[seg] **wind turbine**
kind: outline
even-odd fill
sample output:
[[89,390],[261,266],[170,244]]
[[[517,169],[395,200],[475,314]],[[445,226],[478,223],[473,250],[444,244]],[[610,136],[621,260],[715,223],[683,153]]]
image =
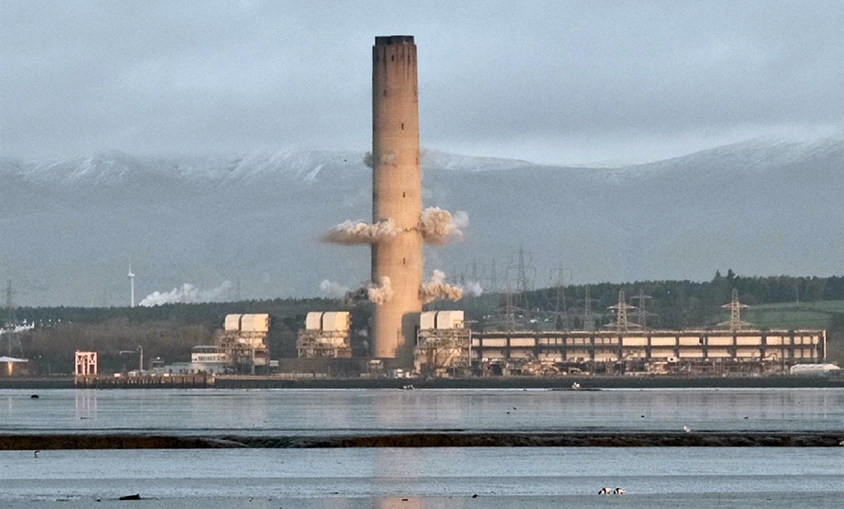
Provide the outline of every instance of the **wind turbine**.
[[130,264],[128,276],[129,281],[130,285],[130,307],[133,308],[135,307],[135,294],[134,281],[135,275],[132,271],[131,264]]

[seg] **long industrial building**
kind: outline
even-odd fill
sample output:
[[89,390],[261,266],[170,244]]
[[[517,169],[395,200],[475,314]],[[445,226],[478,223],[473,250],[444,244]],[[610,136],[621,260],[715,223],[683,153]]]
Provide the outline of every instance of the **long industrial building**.
[[672,369],[704,370],[724,367],[728,364],[755,366],[764,371],[781,371],[794,364],[822,362],[826,351],[826,330],[693,330],[671,331],[650,330],[622,333],[615,331],[545,331],[473,332],[472,339],[472,359],[479,364],[531,364],[553,366],[580,365],[592,371],[610,371],[617,370],[659,372]]

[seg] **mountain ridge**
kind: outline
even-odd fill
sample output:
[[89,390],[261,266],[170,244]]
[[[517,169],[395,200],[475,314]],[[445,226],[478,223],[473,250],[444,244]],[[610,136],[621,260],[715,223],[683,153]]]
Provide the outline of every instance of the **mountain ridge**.
[[[123,304],[129,262],[138,275],[139,297],[190,283],[202,288],[216,288],[224,281],[242,281],[243,297],[313,296],[324,278],[352,287],[367,278],[369,249],[326,245],[318,241],[324,231],[343,220],[371,216],[371,173],[361,152],[301,151],[280,150],[233,157],[137,156],[116,151],[85,157],[34,161],[0,158],[0,223],[6,240],[0,243],[0,276],[14,280],[21,304],[80,305]],[[471,220],[463,242],[442,248],[426,248],[426,270],[443,269],[451,275],[468,271],[474,260],[486,273],[496,256],[499,276],[482,275],[486,287],[495,279],[503,286],[511,255],[520,244],[534,249],[535,286],[548,286],[550,269],[566,262],[577,282],[658,279],[708,279],[719,267],[750,275],[785,273],[827,275],[841,272],[844,262],[844,206],[838,197],[844,187],[844,139],[830,138],[806,142],[751,140],[661,161],[622,168],[592,168],[539,165],[525,161],[455,155],[433,150],[423,151],[423,199],[427,205],[467,211]]]

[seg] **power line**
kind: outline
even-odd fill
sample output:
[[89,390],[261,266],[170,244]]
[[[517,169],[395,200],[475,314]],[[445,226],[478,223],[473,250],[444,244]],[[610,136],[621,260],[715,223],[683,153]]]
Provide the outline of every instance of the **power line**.
[[743,327],[749,327],[753,324],[741,320],[741,309],[749,307],[749,306],[740,303],[738,295],[738,290],[734,288],[731,295],[731,303],[723,305],[720,307],[730,309],[730,318],[728,321],[719,323],[718,326],[727,326],[731,332],[741,331]]
[[619,290],[618,297],[618,303],[607,308],[616,312],[616,321],[606,325],[607,328],[612,328],[619,332],[629,332],[630,328],[640,328],[640,325],[629,321],[628,311],[638,309],[630,304],[627,304],[624,290]]
[[647,329],[647,318],[650,316],[657,316],[656,314],[646,310],[646,303],[648,299],[652,299],[652,296],[645,294],[644,289],[640,288],[638,295],[631,298],[631,300],[637,301],[638,307],[636,314],[638,324],[644,329]]

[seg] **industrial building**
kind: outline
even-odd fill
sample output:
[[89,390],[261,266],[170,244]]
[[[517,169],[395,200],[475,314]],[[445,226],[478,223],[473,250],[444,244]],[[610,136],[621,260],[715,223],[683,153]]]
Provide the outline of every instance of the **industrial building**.
[[789,367],[801,363],[819,363],[824,359],[826,348],[826,330],[751,330],[731,331],[727,330],[669,331],[649,330],[628,332],[608,331],[536,331],[476,332],[472,334],[472,359],[481,369],[500,374],[538,374],[568,371],[613,374],[648,373],[756,373],[773,372],[788,373]]
[[456,377],[467,376],[471,374],[472,360],[472,331],[464,325],[464,311],[429,311],[421,313],[415,352],[415,371],[422,376],[445,377]]
[[352,356],[352,351],[350,341],[350,311],[340,312],[311,312],[306,315],[305,328],[298,332],[297,343],[297,353],[299,358],[314,358],[318,357],[339,358],[348,358]]
[[217,349],[214,353],[224,355],[231,370],[236,373],[254,374],[268,370],[270,353],[266,339],[270,329],[270,314],[230,314],[225,317],[223,330],[218,332],[215,339],[215,345]]
[[29,359],[24,359],[16,358],[8,356],[0,356],[0,373],[0,377],[23,376],[29,374]]

